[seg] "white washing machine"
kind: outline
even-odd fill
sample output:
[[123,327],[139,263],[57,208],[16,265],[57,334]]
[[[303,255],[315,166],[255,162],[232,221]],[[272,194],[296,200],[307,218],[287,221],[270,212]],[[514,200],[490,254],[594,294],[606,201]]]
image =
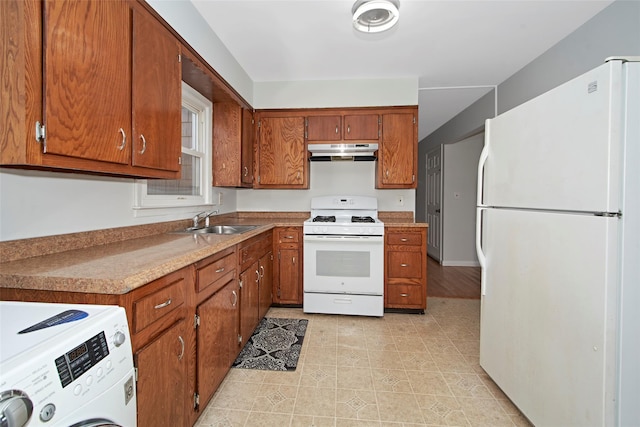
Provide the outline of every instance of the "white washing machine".
[[136,402],[135,381],[131,341],[125,311],[122,307],[112,306],[55,304],[0,301],[0,427],[38,426],[49,427],[111,426],[136,427]]

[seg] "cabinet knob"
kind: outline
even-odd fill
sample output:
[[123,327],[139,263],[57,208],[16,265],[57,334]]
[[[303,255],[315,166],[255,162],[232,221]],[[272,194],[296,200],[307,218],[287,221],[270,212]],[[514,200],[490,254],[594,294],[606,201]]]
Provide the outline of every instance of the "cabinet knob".
[[119,132],[122,135],[121,144],[122,145],[118,146],[118,150],[122,151],[125,147],[126,145],[126,135],[125,131],[121,128],[120,127]]
[[401,267],[408,267],[408,264],[404,263],[400,264]]
[[403,242],[407,242],[409,240],[406,238],[401,238],[402,243]]
[[406,293],[401,293],[400,296],[403,297],[407,297],[410,295]]
[[258,270],[255,270],[256,276],[256,283],[258,283],[260,278],[260,274]]

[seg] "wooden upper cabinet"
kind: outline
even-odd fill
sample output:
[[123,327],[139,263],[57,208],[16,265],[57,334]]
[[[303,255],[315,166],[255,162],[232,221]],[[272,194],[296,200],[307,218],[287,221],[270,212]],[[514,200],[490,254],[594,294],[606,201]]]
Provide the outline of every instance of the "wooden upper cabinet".
[[230,103],[215,103],[213,109],[213,185],[221,187],[251,187],[253,183],[253,115],[251,110],[243,108],[238,104],[229,102]]
[[376,188],[417,188],[417,179],[416,175],[417,169],[417,111],[413,112],[403,112],[382,114],[382,137],[378,153],[378,162],[376,170]]
[[130,6],[124,1],[48,1],[43,3],[44,104],[43,119],[46,125],[45,152],[64,156],[123,164],[129,164],[131,156],[131,78],[130,59],[131,55]]
[[344,139],[348,141],[378,141],[380,136],[379,125],[380,123],[379,114],[358,114],[356,115],[344,115]]
[[311,116],[307,117],[307,140],[311,142],[316,141],[324,142],[327,141],[338,141],[342,140],[342,116],[338,115],[333,116]]
[[2,42],[11,48],[11,73],[2,83],[11,95],[2,101],[16,117],[2,116],[0,125],[3,137],[0,164],[29,168],[34,167],[152,178],[178,178],[180,174],[181,138],[181,68],[179,63],[180,43],[141,3],[123,0],[103,1],[59,0],[41,1],[30,0],[21,2],[6,2],[8,13],[0,15],[0,27],[11,27],[11,43]]
[[309,187],[307,154],[304,135],[305,129],[305,118],[296,116],[290,117],[260,115],[258,119],[258,138],[256,143],[255,173],[257,177],[254,183],[254,188],[294,188],[305,189]]
[[252,111],[246,108],[242,108],[242,121],[241,166],[241,187],[252,187],[254,174],[253,171],[253,163],[254,133],[254,116]]
[[379,140],[379,114],[342,114],[340,115],[309,115],[307,118],[307,139],[308,143],[321,143],[342,141],[346,143],[349,142],[366,141],[371,142]]
[[181,152],[181,81],[180,46],[174,36],[155,19],[145,12],[134,10],[133,17],[133,142],[133,165],[142,167],[179,172]]

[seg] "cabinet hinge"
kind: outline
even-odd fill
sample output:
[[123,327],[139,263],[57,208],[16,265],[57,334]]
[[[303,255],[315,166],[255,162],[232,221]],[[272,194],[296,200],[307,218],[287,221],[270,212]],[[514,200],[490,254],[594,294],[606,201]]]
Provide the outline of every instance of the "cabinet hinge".
[[46,130],[45,125],[41,123],[38,121],[36,121],[35,133],[36,141],[41,142],[45,140],[46,134]]
[[413,116],[413,124],[416,124],[416,118],[417,117]]
[[134,369],[134,374],[135,382],[138,382],[138,369],[136,366]]
[[181,54],[178,54],[177,57],[178,63],[181,63]]
[[280,288],[278,288],[277,293],[277,297],[280,298],[281,294]]
[[242,335],[238,335],[238,343],[241,344],[242,342]]
[[261,181],[260,177],[258,174],[257,181],[259,184]]
[[415,182],[415,175],[412,175],[412,182]]
[[197,329],[200,325],[200,316],[197,314],[195,314],[194,317],[194,329]]
[[243,287],[243,281],[241,280],[239,280],[239,288],[242,289]]
[[181,165],[182,165],[181,160],[181,155],[178,159],[178,164]]
[[259,120],[257,126],[259,129],[261,126],[261,120]]
[[194,393],[194,406],[193,406],[196,411],[199,407],[199,395],[196,391],[196,393]]

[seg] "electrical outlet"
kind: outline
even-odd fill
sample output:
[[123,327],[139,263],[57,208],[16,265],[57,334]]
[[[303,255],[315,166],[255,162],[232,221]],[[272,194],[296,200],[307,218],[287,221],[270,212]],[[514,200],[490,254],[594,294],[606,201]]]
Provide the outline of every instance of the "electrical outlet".
[[218,192],[218,203],[216,204],[220,205],[223,205],[223,194],[222,192]]

